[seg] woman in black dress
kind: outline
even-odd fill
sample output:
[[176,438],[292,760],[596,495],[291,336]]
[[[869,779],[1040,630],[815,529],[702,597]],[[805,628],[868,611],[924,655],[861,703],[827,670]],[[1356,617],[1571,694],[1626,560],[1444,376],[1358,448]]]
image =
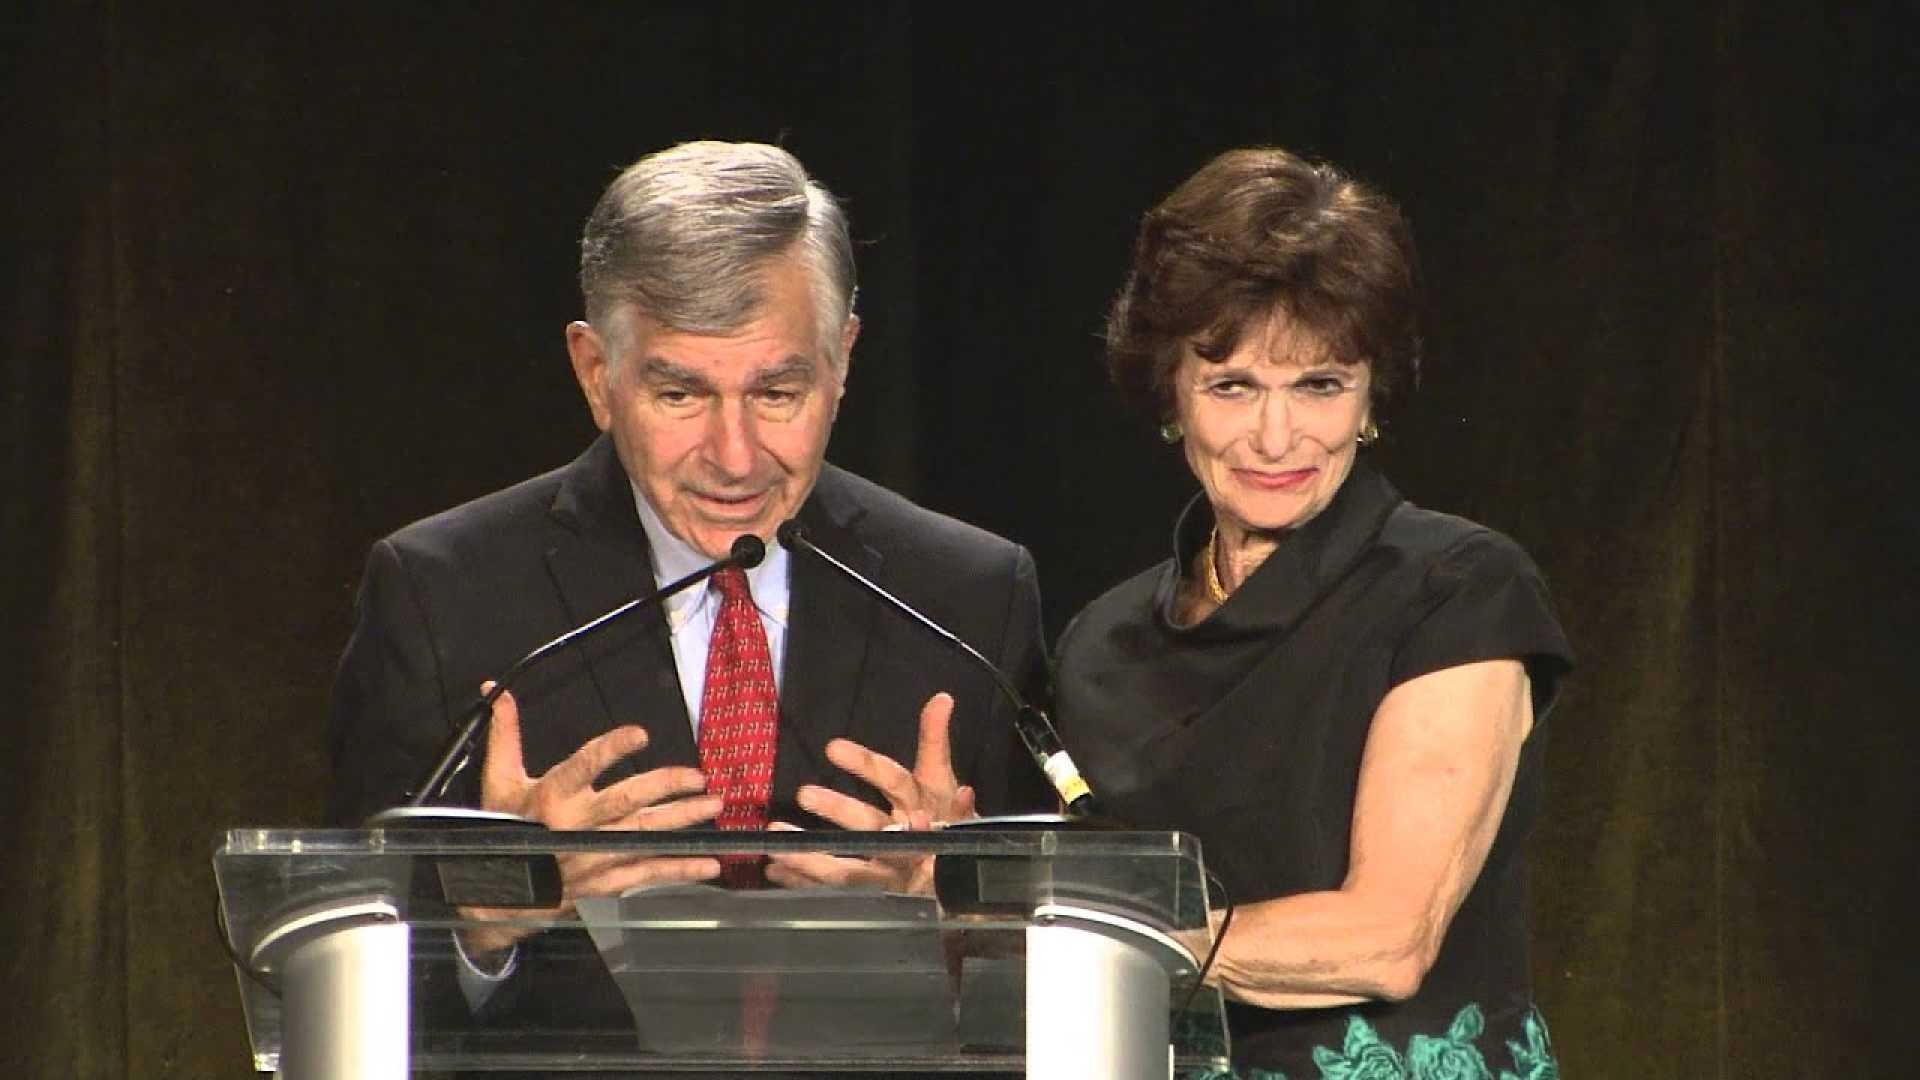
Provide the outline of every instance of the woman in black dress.
[[1227,994],[1235,1065],[1247,1076],[1366,1078],[1557,1077],[1557,1070],[1527,977],[1524,847],[1540,805],[1541,724],[1571,655],[1535,565],[1512,541],[1482,526],[1408,504],[1366,460],[1377,406],[1417,373],[1416,262],[1409,230],[1394,204],[1334,169],[1272,148],[1224,153],[1188,180],[1143,219],[1130,273],[1109,318],[1108,355],[1115,382],[1179,444],[1202,489],[1175,525],[1173,558],[1117,586],[1076,617],[1058,646],[1056,715],[1064,740],[1111,815],[1137,826],[1192,831],[1238,907],[1211,976]]

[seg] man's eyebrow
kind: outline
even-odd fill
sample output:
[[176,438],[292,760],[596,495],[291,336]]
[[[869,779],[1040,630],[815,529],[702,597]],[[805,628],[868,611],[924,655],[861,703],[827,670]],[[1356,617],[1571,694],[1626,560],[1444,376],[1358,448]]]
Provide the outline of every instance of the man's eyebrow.
[[753,381],[756,386],[765,386],[794,379],[811,383],[816,375],[816,366],[807,358],[795,353],[777,364],[761,370],[755,374]]
[[696,387],[706,387],[710,385],[705,374],[658,356],[647,356],[640,365],[640,375],[650,381],[678,383]]

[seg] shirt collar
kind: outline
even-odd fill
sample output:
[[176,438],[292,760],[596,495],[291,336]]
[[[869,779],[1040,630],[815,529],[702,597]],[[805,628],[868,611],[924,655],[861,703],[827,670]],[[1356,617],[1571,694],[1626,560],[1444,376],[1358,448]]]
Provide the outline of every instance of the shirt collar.
[[[656,588],[707,566],[712,560],[672,533],[636,483],[629,480],[635,504],[648,544]],[[760,612],[783,627],[787,625],[790,597],[789,552],[776,541],[768,543],[762,563],[746,572],[752,597]],[[666,608],[670,627],[676,631],[703,609],[711,597],[717,598],[717,592],[710,586],[706,588],[690,588],[669,599]]]

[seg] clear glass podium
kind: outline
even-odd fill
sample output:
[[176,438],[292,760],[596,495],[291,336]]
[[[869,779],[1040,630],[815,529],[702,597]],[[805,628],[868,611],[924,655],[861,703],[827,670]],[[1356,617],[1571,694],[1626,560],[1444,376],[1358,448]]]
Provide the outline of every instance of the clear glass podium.
[[[1181,833],[1100,831],[1030,823],[916,833],[556,833],[533,828],[228,831],[213,857],[227,941],[236,962],[255,1068],[294,1080],[399,1077],[411,1071],[1000,1074],[1062,1080],[1203,1077],[1228,1068],[1224,1015],[1218,992],[1194,984],[1208,937],[1208,894],[1197,841]],[[740,889],[704,884],[648,887],[565,911],[533,907],[555,896],[558,859],[637,860],[711,855],[743,863],[773,853],[887,860],[918,869],[926,887],[903,893],[858,888]],[[483,926],[520,936],[502,970],[486,973],[468,957],[456,934]]]

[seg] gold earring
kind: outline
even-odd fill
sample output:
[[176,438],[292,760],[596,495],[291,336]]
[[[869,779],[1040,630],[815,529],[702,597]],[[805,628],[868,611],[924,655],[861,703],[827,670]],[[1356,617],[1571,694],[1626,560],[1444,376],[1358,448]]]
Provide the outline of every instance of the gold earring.
[[1378,441],[1380,437],[1380,430],[1372,419],[1368,419],[1359,431],[1357,438],[1357,443],[1362,446],[1369,446]]
[[1159,435],[1163,442],[1170,444],[1178,443],[1184,434],[1180,424],[1174,421],[1168,421],[1159,426]]

